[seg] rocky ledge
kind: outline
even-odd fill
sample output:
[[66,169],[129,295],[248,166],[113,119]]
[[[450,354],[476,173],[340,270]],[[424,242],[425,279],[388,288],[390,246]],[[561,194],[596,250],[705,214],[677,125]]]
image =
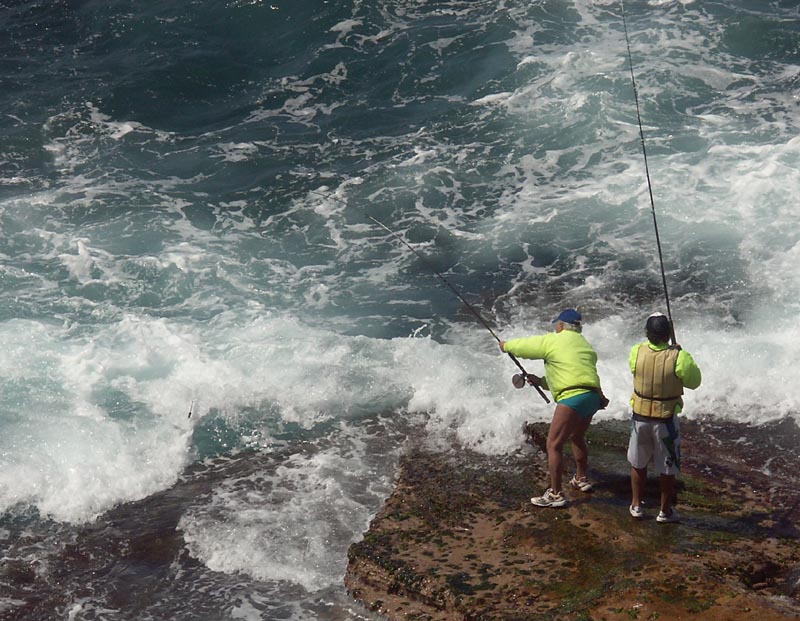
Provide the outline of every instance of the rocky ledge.
[[628,424],[620,421],[594,423],[590,429],[590,475],[596,486],[591,494],[568,490],[569,505],[561,509],[534,508],[528,499],[548,485],[543,447],[547,425],[527,425],[525,447],[512,456],[489,457],[455,447],[445,452],[416,448],[403,457],[396,488],[361,540],[350,547],[346,586],[353,597],[389,620],[638,620],[711,619],[718,621],[752,619],[764,621],[800,618],[800,547],[797,525],[800,514],[800,431],[791,420],[756,427],[708,420],[682,422],[684,465],[678,485],[678,509],[683,519],[679,524],[657,524],[658,484],[654,475],[648,483],[647,518],[635,522],[628,513],[630,490],[626,452]]

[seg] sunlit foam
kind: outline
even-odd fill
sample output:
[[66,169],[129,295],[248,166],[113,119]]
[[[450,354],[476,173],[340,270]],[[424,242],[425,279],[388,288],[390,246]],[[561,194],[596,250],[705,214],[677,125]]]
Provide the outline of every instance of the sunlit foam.
[[311,592],[340,583],[345,570],[347,548],[366,528],[371,515],[391,486],[392,470],[381,472],[375,468],[375,460],[386,462],[396,459],[396,455],[370,454],[360,442],[350,436],[356,429],[338,428],[331,433],[333,447],[306,454],[294,454],[281,462],[243,478],[227,478],[218,485],[208,499],[203,499],[182,518],[180,525],[190,552],[213,570],[229,573],[245,573],[260,580],[296,583]]

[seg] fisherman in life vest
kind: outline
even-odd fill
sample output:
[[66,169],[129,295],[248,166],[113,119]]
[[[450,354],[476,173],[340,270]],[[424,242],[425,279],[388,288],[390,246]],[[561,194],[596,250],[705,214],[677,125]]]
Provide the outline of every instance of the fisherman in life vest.
[[608,401],[603,394],[596,367],[597,357],[596,352],[582,334],[581,314],[575,309],[565,309],[553,321],[556,331],[544,335],[519,338],[500,342],[500,350],[523,358],[545,360],[545,377],[527,375],[528,383],[549,390],[557,403],[548,433],[547,446],[550,487],[542,496],[532,498],[531,502],[538,507],[562,507],[568,503],[562,491],[563,444],[571,439],[576,467],[576,473],[568,484],[583,492],[592,492],[592,485],[587,478],[588,449],[584,436],[593,416],[598,410],[606,407]]
[[642,501],[647,478],[647,466],[652,462],[660,478],[660,511],[656,519],[661,523],[677,522],[680,518],[673,506],[675,478],[680,468],[680,442],[678,416],[682,409],[684,388],[695,389],[701,384],[701,371],[690,354],[677,345],[668,345],[673,330],[669,319],[661,313],[655,313],[647,319],[645,330],[648,341],[635,344],[630,352],[629,363],[633,376],[634,390],[631,398],[632,414],[631,433],[627,456],[631,466],[632,501],[629,510],[634,519],[644,518]]

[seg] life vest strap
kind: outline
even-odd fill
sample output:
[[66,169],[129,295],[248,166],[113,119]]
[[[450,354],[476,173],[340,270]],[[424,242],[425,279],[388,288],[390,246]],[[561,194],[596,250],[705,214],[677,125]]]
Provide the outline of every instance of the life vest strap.
[[669,397],[656,397],[643,394],[634,389],[634,394],[643,399],[654,401],[665,402],[680,399],[682,395],[673,396]]
[[647,416],[639,414],[634,411],[632,414],[632,418],[634,421],[645,422],[668,422],[674,419],[674,415],[667,417],[661,417]]

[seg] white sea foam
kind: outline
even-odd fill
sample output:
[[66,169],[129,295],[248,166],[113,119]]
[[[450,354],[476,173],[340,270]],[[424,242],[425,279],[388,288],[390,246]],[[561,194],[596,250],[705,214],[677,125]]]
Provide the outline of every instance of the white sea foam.
[[[121,41],[179,23],[188,37],[202,17],[135,20],[135,12],[84,24],[109,23],[113,37],[93,32],[78,48],[62,45],[50,56],[70,77],[38,89],[36,109],[18,108],[31,94],[12,86],[6,99],[10,141],[2,156],[10,186],[0,199],[0,394],[0,509],[33,509],[60,522],[85,523],[108,509],[189,480],[213,486],[194,499],[180,523],[190,553],[210,570],[176,563],[165,599],[140,614],[145,621],[208,598],[234,618],[362,619],[346,605],[323,610],[341,589],[348,545],[358,538],[391,489],[396,462],[410,437],[495,454],[518,449],[522,421],[548,421],[554,411],[530,388],[515,390],[509,379],[518,369],[423,261],[364,216],[368,213],[385,222],[443,272],[504,338],[544,332],[560,306],[580,305],[610,405],[596,420],[628,418],[631,378],[627,357],[648,313],[664,308],[627,53],[617,1],[597,0],[549,3],[397,0],[321,11],[303,23],[303,44],[285,65],[265,35],[225,72],[225,54],[209,54],[209,83],[163,80],[176,68],[183,72],[210,41],[200,39],[187,56],[162,37],[157,54],[104,74]],[[799,414],[796,353],[800,249],[794,205],[800,159],[791,37],[778,30],[768,55],[740,23],[791,24],[797,10],[745,0],[738,13],[720,3],[655,0],[626,7],[632,55],[678,338],[704,371],[702,387],[685,395],[686,415],[759,423]],[[209,28],[218,44],[261,10],[287,36],[293,9],[239,1],[228,7],[225,33]],[[119,615],[100,594],[112,590],[105,583],[62,607],[68,617]],[[53,551],[31,553],[32,560],[60,557],[66,526],[46,524]],[[37,68],[49,52],[43,38],[35,44]],[[15,610],[26,603],[6,596],[0,610]],[[527,370],[542,374],[542,362],[521,360]],[[146,77],[147,94],[125,90]],[[74,79],[84,74],[77,100]]]
[[339,33],[341,36],[345,36],[355,28],[362,25],[362,21],[350,19],[352,20],[346,20],[339,23],[330,28],[330,31]]
[[370,516],[388,492],[393,479],[398,450],[376,451],[367,447],[373,439],[382,444],[383,438],[362,437],[364,430],[339,424],[327,433],[328,448],[297,453],[265,465],[255,474],[225,478],[208,498],[200,499],[182,519],[180,525],[190,552],[214,570],[229,573],[245,573],[260,580],[297,584],[309,591],[318,591],[339,583],[344,573],[347,546],[366,529]]
[[[453,433],[464,445],[492,454],[516,449],[520,443],[519,427],[524,420],[547,420],[551,411],[532,390],[515,391],[508,381],[515,369],[483,332],[472,329],[446,345],[424,338],[369,339],[357,336],[349,339],[281,318],[222,315],[201,331],[167,321],[128,316],[86,340],[40,324],[6,325],[6,369],[22,350],[40,353],[41,362],[16,368],[18,377],[6,376],[5,394],[16,399],[17,409],[7,403],[3,416],[6,430],[4,441],[16,459],[3,468],[2,501],[4,508],[19,502],[32,503],[48,516],[67,521],[85,521],[120,501],[138,499],[174,481],[191,455],[190,430],[209,416],[225,416],[235,423],[239,409],[273,404],[282,420],[310,428],[327,420],[343,420],[386,409],[424,415],[430,434],[445,437]],[[586,331],[601,352],[601,375],[613,405],[603,416],[625,416],[629,385],[624,354],[616,346],[618,319]],[[770,402],[780,380],[776,374],[757,391],[760,406],[779,413],[788,411],[786,399]],[[737,397],[736,384],[716,379],[711,361],[710,396],[729,389]],[[788,348],[780,348],[777,340],[771,345],[781,357],[774,361],[783,366],[792,361]],[[541,363],[529,362],[530,371],[542,373]],[[698,362],[704,363],[705,350],[698,349]],[[185,415],[194,400],[192,420]],[[28,395],[23,386],[40,387]],[[22,446],[39,447],[23,453]]]

